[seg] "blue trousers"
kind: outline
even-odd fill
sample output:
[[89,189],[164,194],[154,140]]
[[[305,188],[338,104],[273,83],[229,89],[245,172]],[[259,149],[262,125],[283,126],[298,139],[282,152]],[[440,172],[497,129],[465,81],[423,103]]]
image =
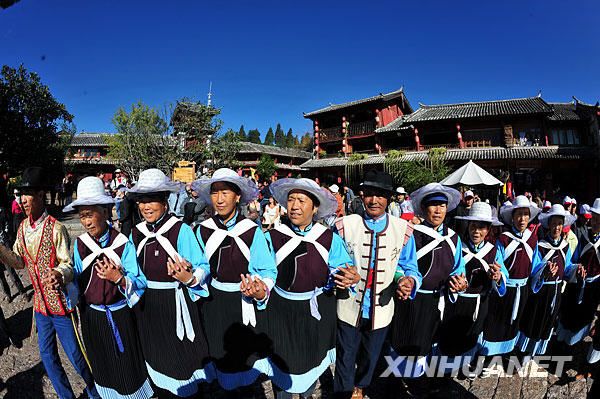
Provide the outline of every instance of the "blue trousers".
[[334,379],[334,392],[338,393],[347,392],[352,392],[354,387],[365,388],[370,385],[388,330],[388,326],[374,330],[370,330],[371,324],[371,320],[362,318],[358,328],[338,320],[336,352],[336,363]]
[[58,337],[65,352],[77,373],[82,377],[87,386],[86,391],[90,399],[101,398],[96,390],[94,380],[91,372],[87,365],[82,352],[79,347],[72,322],[70,316],[57,316],[51,315],[45,316],[35,311],[35,315],[38,337],[38,341],[41,359],[47,374],[56,392],[60,399],[75,399],[75,396],[59,357],[56,337]]

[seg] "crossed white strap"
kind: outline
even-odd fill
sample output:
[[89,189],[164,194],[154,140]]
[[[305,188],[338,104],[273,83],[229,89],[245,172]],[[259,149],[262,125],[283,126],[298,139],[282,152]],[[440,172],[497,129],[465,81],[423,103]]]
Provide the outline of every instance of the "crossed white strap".
[[478,260],[481,264],[486,272],[490,271],[489,270],[489,265],[484,259],[494,247],[494,245],[488,242],[486,242],[482,249],[476,253],[471,252],[470,248],[463,242],[462,246],[464,263],[467,264],[473,259]]
[[248,219],[244,219],[236,224],[231,230],[220,229],[212,218],[204,221],[201,225],[212,230],[214,230],[210,237],[206,242],[205,249],[206,257],[210,260],[212,256],[219,248],[226,237],[230,237],[233,239],[244,256],[249,262],[250,258],[250,249],[240,237],[240,236],[258,225],[255,223]]
[[91,252],[91,253],[82,260],[82,271],[86,270],[94,260],[101,255],[105,255],[114,262],[118,266],[122,265],[120,257],[116,254],[115,249],[119,248],[127,243],[128,239],[123,233],[119,233],[110,246],[104,248],[100,247],[96,241],[87,233],[78,236],[83,243]]
[[532,234],[531,230],[526,229],[523,234],[522,238],[517,237],[511,232],[503,232],[502,234],[508,236],[512,240],[509,244],[505,249],[505,258],[507,259],[513,254],[520,244],[522,244],[530,261],[532,260],[533,256],[533,250],[527,241],[528,241]]
[[139,256],[144,248],[147,241],[152,238],[155,238],[159,244],[167,253],[170,258],[174,260],[181,259],[181,257],[168,239],[164,236],[179,220],[172,215],[168,221],[155,232],[149,232],[146,222],[142,222],[136,225],[137,229],[145,236],[137,247],[137,255]]
[[292,229],[286,225],[282,224],[274,229],[290,238],[276,253],[276,264],[278,265],[298,247],[303,242],[305,242],[313,244],[325,262],[328,263],[329,251],[317,241],[327,229],[327,228],[320,224],[315,224],[309,232],[305,236],[301,236],[294,233]]
[[585,236],[587,243],[584,248],[581,252],[580,257],[584,254],[589,250],[593,248],[595,251],[596,256],[599,262],[600,260],[600,239],[598,240],[594,243],[590,242],[588,237],[586,237]]
[[563,241],[558,245],[560,246],[554,246],[550,243],[545,241],[540,241],[538,244],[539,246],[549,250],[547,254],[543,257],[542,262],[542,264],[544,264],[553,257],[557,250],[559,252],[563,259],[564,261],[565,259],[565,254],[563,250],[568,244],[569,243],[565,240],[561,240]]
[[456,252],[456,247],[451,238],[456,234],[452,229],[448,228],[448,235],[442,235],[430,227],[419,224],[414,226],[414,229],[423,233],[433,238],[433,241],[432,241],[418,250],[416,255],[418,260],[432,251],[441,243],[444,241],[446,241],[450,247],[453,255],[454,256]]

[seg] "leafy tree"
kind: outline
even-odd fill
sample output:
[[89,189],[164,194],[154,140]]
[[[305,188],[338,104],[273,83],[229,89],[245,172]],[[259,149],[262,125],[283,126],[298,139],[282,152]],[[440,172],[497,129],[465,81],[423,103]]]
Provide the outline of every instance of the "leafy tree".
[[184,149],[180,147],[169,133],[167,122],[157,111],[140,101],[132,105],[129,112],[121,106],[115,113],[112,120],[117,133],[109,138],[109,157],[117,161],[119,165],[131,176],[136,179],[142,170],[153,167],[158,168],[169,174],[173,165],[182,158]]
[[238,137],[240,141],[245,141],[247,140],[247,136],[243,125],[242,124],[238,132]]
[[286,147],[291,148],[297,148],[300,144],[298,140],[297,136],[294,135],[292,129],[290,128],[287,133],[286,136],[285,143],[286,141]]
[[276,127],[274,138],[274,142],[275,146],[282,147],[286,147],[287,141],[286,143],[286,138],[285,134],[282,129],[280,123],[278,123]]
[[257,164],[256,169],[257,173],[264,179],[268,179],[275,174],[277,170],[277,166],[276,166],[275,162],[269,155],[263,154]]
[[398,151],[390,151],[386,156],[384,163],[384,169],[391,174],[396,183],[403,186],[409,193],[427,184],[433,182],[438,182],[447,176],[450,169],[444,160],[445,148],[433,148],[429,150],[427,160],[421,162],[415,161],[403,161],[404,152]]
[[256,129],[249,130],[247,140],[252,143],[261,144],[260,132]]
[[265,137],[263,144],[268,145],[274,145],[274,141],[275,137],[274,136],[273,129],[271,128],[270,127]]
[[23,64],[16,69],[5,65],[1,68],[0,81],[0,168],[4,169],[13,174],[18,174],[28,166],[44,166],[48,171],[52,180],[57,179],[63,172],[63,163],[68,145],[75,129],[72,123],[73,116],[69,113],[64,105],[56,100],[48,87],[42,83],[39,75],[27,71]]
[[213,168],[216,169],[224,167],[236,169],[242,166],[242,163],[237,160],[237,155],[242,146],[239,136],[239,132],[236,132],[231,129],[221,135],[217,136],[211,145],[210,151],[213,155]]
[[313,148],[313,136],[309,133],[305,133],[302,137],[299,144],[299,148],[300,148],[306,151],[312,152]]

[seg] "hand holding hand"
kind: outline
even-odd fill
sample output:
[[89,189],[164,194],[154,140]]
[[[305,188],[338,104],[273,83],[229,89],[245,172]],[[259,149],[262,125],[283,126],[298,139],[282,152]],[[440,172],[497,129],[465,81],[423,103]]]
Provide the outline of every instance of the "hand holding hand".
[[336,286],[341,289],[346,289],[360,281],[360,276],[355,266],[350,266],[346,265],[346,267],[338,267],[338,272],[334,274],[334,278]]
[[253,298],[260,301],[265,299],[267,294],[268,289],[265,283],[258,277],[253,277],[249,274],[244,275],[242,273],[240,276],[241,278],[240,289],[243,295]]
[[185,284],[189,284],[190,281],[194,279],[192,272],[192,267],[190,263],[184,259],[178,257],[174,260],[170,258],[168,258],[167,263],[168,274],[175,279]]
[[412,277],[404,276],[398,282],[398,287],[396,293],[400,300],[405,300],[409,299],[415,285],[415,281]]
[[454,275],[450,277],[449,281],[449,285],[450,291],[454,293],[458,292],[462,292],[466,290],[468,286],[467,280],[466,279],[464,273],[459,274],[461,275]]

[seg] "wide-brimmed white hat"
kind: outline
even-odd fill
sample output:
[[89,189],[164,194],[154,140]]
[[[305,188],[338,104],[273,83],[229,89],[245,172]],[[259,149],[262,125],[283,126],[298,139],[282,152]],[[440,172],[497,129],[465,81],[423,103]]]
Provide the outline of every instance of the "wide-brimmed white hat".
[[540,209],[536,205],[532,204],[530,200],[524,195],[520,195],[515,198],[513,202],[502,207],[500,211],[500,220],[508,225],[512,225],[512,214],[515,209],[524,208],[528,208],[530,211],[530,220],[532,220],[540,213]]
[[600,214],[600,198],[596,198],[593,203],[593,205],[589,208],[590,212],[598,214]]
[[89,176],[82,179],[77,186],[77,199],[63,208],[63,212],[69,212],[75,210],[78,206],[101,205],[111,205],[115,202],[112,196],[106,194],[103,182],[99,177]]
[[565,196],[562,202],[563,204],[564,205],[568,205],[566,204],[571,205],[572,203],[572,198],[568,196]]
[[579,214],[584,216],[586,219],[590,219],[592,217],[591,212],[591,207],[587,204],[582,204],[579,208]]
[[212,184],[218,182],[226,182],[234,185],[240,189],[240,203],[244,204],[248,203],[257,197],[259,191],[254,182],[253,182],[248,178],[243,177],[233,170],[228,168],[220,168],[214,172],[211,178],[195,180],[192,184],[192,189],[198,193],[199,197],[207,203],[211,204],[211,198],[210,194]]
[[271,192],[273,196],[282,207],[287,208],[287,199],[290,191],[295,190],[301,190],[309,193],[316,198],[319,202],[318,210],[315,216],[317,219],[324,218],[335,213],[337,209],[338,204],[336,199],[328,190],[321,187],[313,180],[306,178],[284,178],[276,181],[269,186]]
[[440,198],[444,196],[447,200],[447,212],[454,210],[459,204],[461,199],[461,195],[459,191],[450,187],[434,182],[426,185],[413,192],[410,196],[414,210],[417,215],[423,215],[422,204],[423,200],[439,194]]
[[406,195],[407,193],[403,187],[399,187],[396,189],[396,193],[402,195]]
[[151,168],[141,172],[135,186],[127,190],[127,192],[137,195],[144,194],[149,194],[165,192],[179,192],[182,186],[181,183],[173,181],[168,177],[159,169]]
[[493,215],[491,206],[487,203],[483,202],[476,202],[470,207],[468,216],[457,216],[454,218],[459,220],[474,221],[478,221],[483,222],[490,223],[495,226],[504,225],[495,217],[497,216]]
[[339,192],[339,186],[335,184],[334,184],[330,186],[329,185],[329,190],[330,192],[335,194]]
[[577,201],[576,198],[572,197],[571,200],[571,204],[577,205]]
[[543,203],[543,204],[542,208],[545,209],[550,209],[552,206],[551,202],[547,200],[546,199]]
[[566,211],[564,207],[560,204],[553,204],[550,210],[546,213],[540,214],[539,218],[540,222],[544,228],[548,228],[548,223],[550,219],[554,216],[560,216],[564,218],[563,226],[570,226],[575,222],[576,218],[575,216],[570,214],[570,212]]

